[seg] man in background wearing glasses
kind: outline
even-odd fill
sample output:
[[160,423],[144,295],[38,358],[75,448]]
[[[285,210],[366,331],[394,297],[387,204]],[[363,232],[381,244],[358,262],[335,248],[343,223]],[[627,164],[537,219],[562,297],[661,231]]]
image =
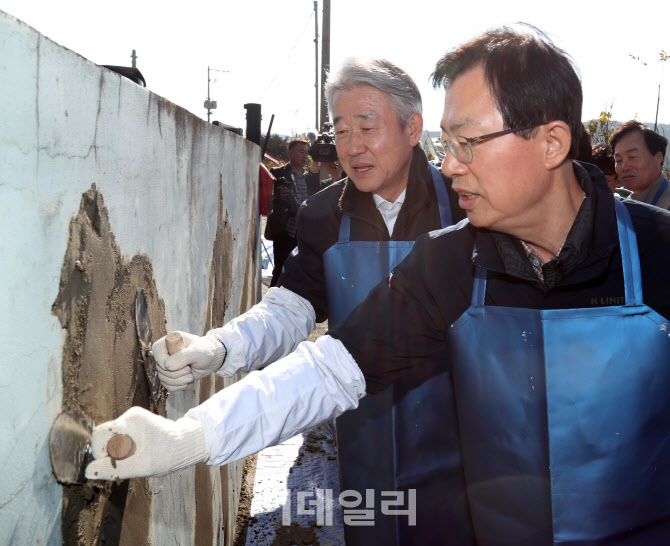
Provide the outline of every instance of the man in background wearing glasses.
[[[420,238],[407,258],[395,269],[390,283],[380,283],[348,318],[314,343],[302,343],[293,354],[221,392],[186,416],[202,426],[208,445],[226,445],[225,452],[208,451],[207,464],[224,464],[265,447],[248,440],[249,431],[262,428],[269,442],[279,441],[312,424],[356,406],[359,398],[405,380],[405,371],[441,362],[451,371],[473,538],[477,545],[613,544],[666,544],[670,531],[670,365],[670,214],[662,209],[613,197],[600,170],[573,161],[581,128],[582,87],[568,56],[543,37],[504,28],[489,32],[448,53],[437,65],[433,82],[446,88],[442,130],[446,154],[442,172],[451,177],[468,220]],[[438,521],[429,527],[416,526],[405,538],[405,544],[451,544],[449,532]],[[103,429],[93,441],[95,455],[107,439]],[[416,421],[435,418],[427,412],[417,412]],[[205,418],[217,411],[216,423]]]

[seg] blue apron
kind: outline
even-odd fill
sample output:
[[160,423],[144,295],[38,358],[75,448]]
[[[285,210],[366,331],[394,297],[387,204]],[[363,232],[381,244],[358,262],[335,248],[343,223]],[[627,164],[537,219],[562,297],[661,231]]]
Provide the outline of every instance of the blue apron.
[[[464,499],[463,473],[459,451],[453,394],[449,374],[444,371],[444,362],[439,362],[434,370],[422,370],[422,375],[407,373],[401,385],[391,387],[378,394],[363,398],[358,408],[339,417],[336,422],[341,489],[357,491],[365,499],[365,489],[374,489],[374,526],[345,526],[346,546],[430,544],[431,540],[444,545],[445,538],[436,527],[436,523],[442,524],[446,534],[453,535],[455,544],[464,544],[458,540],[459,532],[471,537]],[[327,250],[323,256],[327,288],[330,328],[340,323],[382,279],[388,279],[393,268],[409,254],[415,241],[350,241],[350,217],[345,215],[341,222],[338,242]],[[404,491],[405,503],[400,509],[407,508],[408,489],[416,489],[417,525],[409,528],[407,516],[392,517],[381,512],[381,501],[394,499],[381,492]],[[431,165],[431,171],[438,200],[442,227],[448,227],[452,222],[447,191],[439,171]],[[357,509],[370,508],[364,501]]]
[[670,544],[670,323],[643,303],[637,240],[627,209],[615,198],[625,291],[625,306],[548,310],[485,306],[486,271],[476,268],[471,307],[452,325],[449,332],[457,407],[469,505],[478,545],[500,544],[639,545]]

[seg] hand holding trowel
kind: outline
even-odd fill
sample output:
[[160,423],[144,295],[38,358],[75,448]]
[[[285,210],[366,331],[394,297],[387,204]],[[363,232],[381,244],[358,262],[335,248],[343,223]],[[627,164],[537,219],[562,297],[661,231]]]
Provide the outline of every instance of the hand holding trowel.
[[[144,448],[144,444],[151,436],[149,430],[141,430],[137,417],[120,428],[106,427],[105,431],[98,434],[99,426],[93,434],[99,436],[92,441],[93,424],[90,420],[73,411],[65,410],[58,415],[51,429],[49,440],[50,455],[53,471],[59,483],[68,484],[84,483],[87,477],[94,479],[112,479],[101,476],[90,477],[87,469],[85,478],[84,470],[92,458],[106,457],[112,471],[119,464]],[[141,408],[132,408],[120,418],[105,425],[114,425],[130,413],[140,414],[145,422],[163,425],[165,421],[174,425],[178,422],[169,421]],[[171,355],[186,346],[182,337],[177,334],[166,340],[166,349]]]
[[[153,344],[153,356],[155,360],[157,373],[163,386],[169,391],[189,390],[193,386],[194,382],[203,378],[220,369],[226,356],[226,349],[222,342],[216,336],[209,334],[202,336],[193,335],[185,332],[173,332]],[[167,346],[168,338],[173,335],[178,335],[182,337],[186,346],[183,350],[171,356]]]
[[[86,418],[76,412],[64,411],[55,420],[50,436],[50,454],[54,473],[59,483],[70,484],[84,483],[86,479],[121,479],[139,476],[151,476],[167,473],[206,460],[208,455],[201,427],[198,422],[187,417],[172,422],[139,407],[133,407],[117,419],[96,427]],[[182,332],[172,332],[152,345],[152,333],[145,296],[142,289],[138,289],[135,304],[136,325],[144,368],[151,394],[151,407],[156,410],[161,391],[161,382],[168,391],[189,390],[194,382],[220,368],[226,356],[225,346],[217,337],[210,335],[201,337]]]
[[[175,421],[161,417],[139,407],[133,407],[118,418],[94,428],[92,435],[92,453],[94,460],[86,468],[85,477],[92,480],[111,480],[164,475],[206,461],[210,457],[201,423],[197,419],[186,416]],[[127,437],[132,447],[124,458],[116,458],[110,451],[110,443],[121,437]]]
[[[208,460],[210,456],[200,420],[187,416],[173,421],[153,414],[141,408],[133,407],[116,420],[101,424],[93,430],[91,452],[95,460],[87,466],[85,474],[88,479],[109,480],[162,475]],[[156,372],[162,384],[169,390],[186,390],[197,380],[220,368],[226,355],[225,345],[216,337],[211,335],[201,337],[182,332],[173,332],[154,343],[152,349]],[[118,446],[124,449],[122,453],[115,451]]]
[[146,300],[142,289],[138,287],[135,305],[135,319],[138,338],[141,348],[144,367],[151,393],[152,409],[157,410],[162,386],[169,391],[190,390],[196,381],[218,369],[222,364],[226,354],[225,346],[215,336],[206,336],[202,337],[178,331],[173,332],[153,343],[153,335]]

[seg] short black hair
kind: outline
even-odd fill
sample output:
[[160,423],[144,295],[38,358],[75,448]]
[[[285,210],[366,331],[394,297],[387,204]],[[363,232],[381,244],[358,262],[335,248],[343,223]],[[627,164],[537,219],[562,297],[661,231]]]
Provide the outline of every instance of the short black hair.
[[[553,44],[546,35],[537,29],[528,25],[535,33],[515,31],[508,27],[501,27],[487,32],[444,55],[437,64],[432,79],[434,87],[448,87],[462,74],[478,66],[482,66],[493,97],[502,117],[505,130],[531,126],[537,126],[556,120],[564,121],[570,128],[572,139],[569,158],[578,157],[578,146],[583,127],[581,120],[582,108],[582,87],[573,62],[565,52]],[[530,130],[517,133],[522,137],[530,139],[536,130]]]
[[636,120],[630,120],[620,125],[613,133],[610,140],[612,150],[615,150],[617,142],[625,135],[635,131],[638,131],[642,133],[645,143],[650,153],[653,155],[660,151],[664,160],[668,143],[668,139],[649,128],[643,124]]
[[300,144],[304,144],[305,145],[310,146],[310,144],[308,140],[297,138],[293,138],[288,144],[288,150],[290,150],[296,146]]

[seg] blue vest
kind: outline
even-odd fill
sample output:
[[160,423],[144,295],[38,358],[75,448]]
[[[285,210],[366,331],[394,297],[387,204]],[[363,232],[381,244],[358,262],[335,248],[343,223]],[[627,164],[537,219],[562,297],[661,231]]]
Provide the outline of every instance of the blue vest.
[[[338,456],[342,491],[355,490],[365,499],[365,489],[374,489],[374,526],[345,526],[346,546],[430,544],[434,540],[436,544],[445,544],[445,534],[454,540],[448,544],[472,544],[460,536],[470,537],[469,519],[466,512],[463,475],[458,440],[452,384],[443,362],[438,362],[433,370],[423,369],[420,374],[408,371],[401,384],[362,399],[358,408],[337,418]],[[350,241],[350,217],[345,215],[341,222],[338,242],[326,251],[323,256],[328,296],[329,326],[333,327],[344,319],[380,281],[389,279],[392,269],[410,253],[415,241]],[[394,499],[381,492],[404,491],[405,503],[400,508],[406,508],[409,489],[416,489],[417,525],[410,527],[406,516],[393,517],[382,513],[381,501]],[[452,224],[448,194],[439,171],[431,165],[431,171],[438,200],[442,228]],[[365,509],[364,503],[356,509]]]
[[651,545],[670,544],[670,322],[643,303],[640,267],[635,233],[626,207],[615,199],[625,290],[625,306],[548,310],[485,306],[486,271],[476,269],[471,306],[449,329],[454,385],[469,505],[478,545]]

